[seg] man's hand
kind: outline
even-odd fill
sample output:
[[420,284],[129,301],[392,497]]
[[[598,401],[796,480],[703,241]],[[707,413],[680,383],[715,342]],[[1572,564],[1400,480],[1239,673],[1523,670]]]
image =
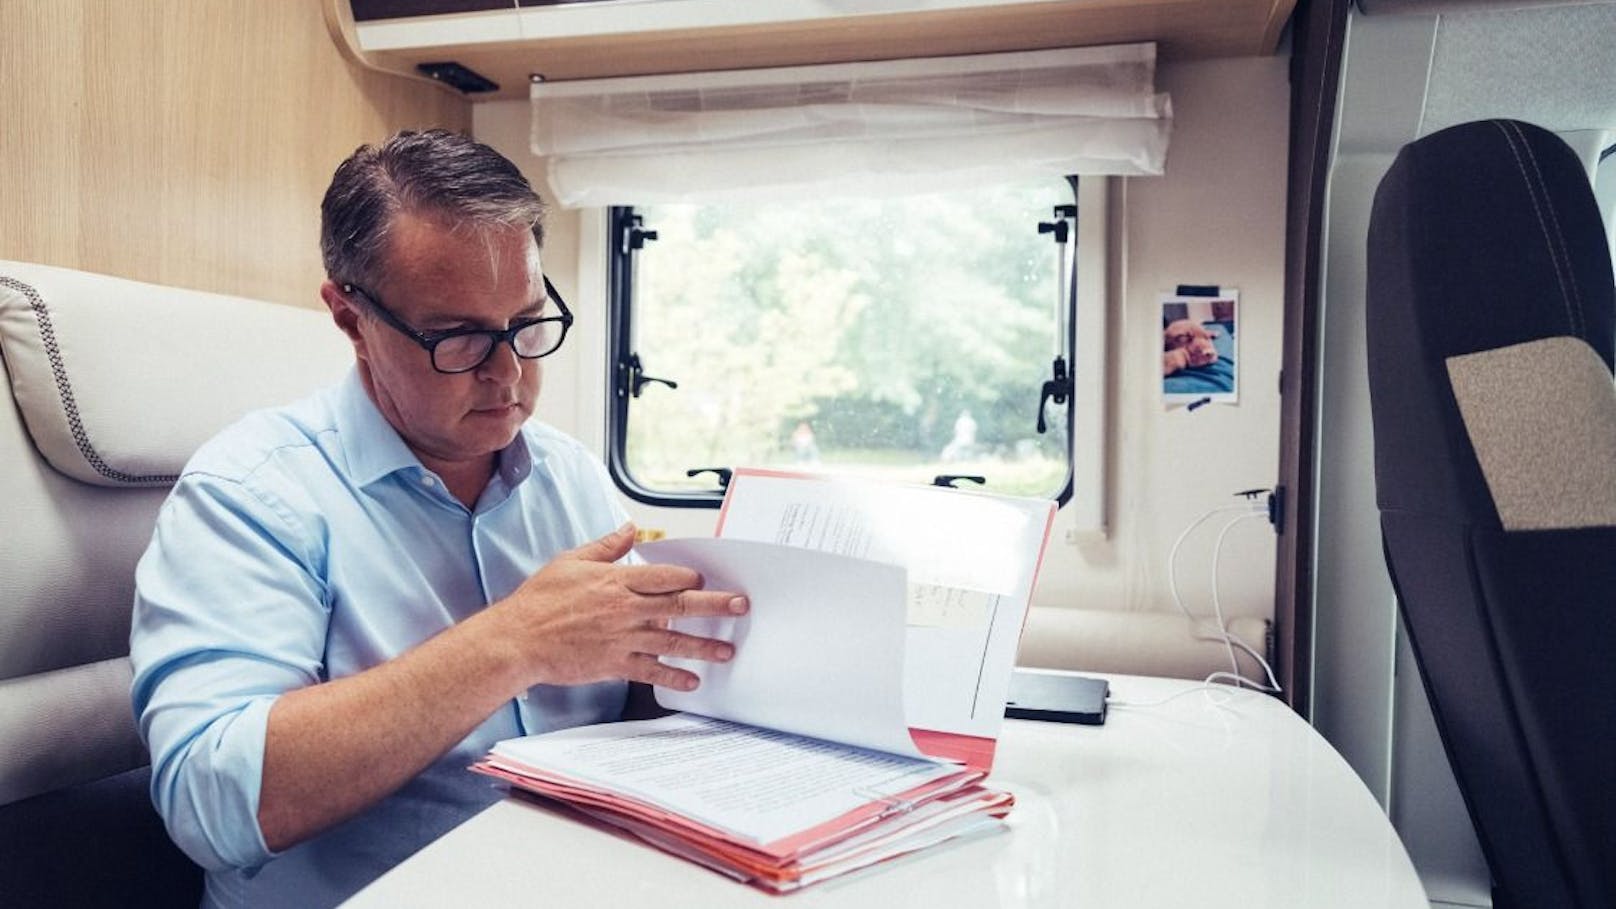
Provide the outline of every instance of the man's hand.
[[750,604],[735,593],[703,590],[699,572],[675,565],[614,565],[632,548],[634,526],[628,524],[611,534],[560,555],[479,617],[495,630],[500,641],[514,649],[523,688],[539,683],[570,685],[619,678],[688,691],[700,684],[697,675],[658,662],[659,655],[722,662],[733,657],[733,646],[726,642],[679,633],[668,629],[666,620],[683,616],[736,616],[745,614]]
[[[506,598],[401,655],[358,674],[288,692],[274,703],[267,722],[264,771],[257,818],[267,846],[279,852],[378,802],[429,765],[517,693],[537,683],[574,684],[620,677],[688,691],[700,683],[694,674],[657,663],[659,654],[723,662],[734,653],[730,643],[670,632],[666,620],[679,616],[736,616],[747,612],[747,600],[732,593],[702,591],[699,573],[683,567],[659,565],[625,566],[612,564],[630,550],[635,535],[630,525],[600,539],[560,555]],[[333,791],[331,779],[349,780]]]

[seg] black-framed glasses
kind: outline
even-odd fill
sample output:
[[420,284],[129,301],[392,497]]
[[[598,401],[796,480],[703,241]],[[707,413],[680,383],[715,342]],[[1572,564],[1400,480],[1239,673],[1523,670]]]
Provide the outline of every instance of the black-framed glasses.
[[515,354],[521,359],[539,359],[559,349],[573,321],[573,316],[546,275],[543,279],[548,299],[553,302],[561,314],[522,320],[504,329],[459,328],[427,332],[416,330],[390,311],[374,294],[355,284],[346,283],[341,286],[344,293],[363,297],[384,323],[408,337],[428,352],[434,369],[442,373],[455,374],[471,371],[484,364],[500,342],[509,344]]

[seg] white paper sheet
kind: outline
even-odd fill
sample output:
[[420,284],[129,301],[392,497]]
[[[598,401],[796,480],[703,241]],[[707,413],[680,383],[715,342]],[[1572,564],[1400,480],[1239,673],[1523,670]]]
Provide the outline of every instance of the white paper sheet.
[[812,828],[879,799],[895,796],[922,784],[958,773],[957,768],[933,761],[873,752],[688,714],[677,714],[654,720],[583,727],[499,742],[493,754],[664,806],[679,814],[760,844],[771,843]]
[[994,738],[1002,722],[1003,706],[1036,571],[1056,505],[1051,501],[976,494],[962,490],[888,484],[852,478],[813,477],[741,470],[731,479],[718,534],[725,539],[766,541],[900,564],[907,568],[910,586],[905,672],[905,709],[909,724],[917,728]]
[[700,675],[703,684],[692,693],[656,688],[657,701],[665,707],[903,755],[918,756],[905,714],[906,571],[900,566],[787,546],[738,540],[680,539],[643,544],[635,550],[649,562],[685,565],[703,573],[706,588],[745,592],[751,601],[751,613],[741,618],[695,618],[674,620],[671,627],[685,633],[728,640],[736,645],[736,655],[728,664],[672,659],[664,661]]

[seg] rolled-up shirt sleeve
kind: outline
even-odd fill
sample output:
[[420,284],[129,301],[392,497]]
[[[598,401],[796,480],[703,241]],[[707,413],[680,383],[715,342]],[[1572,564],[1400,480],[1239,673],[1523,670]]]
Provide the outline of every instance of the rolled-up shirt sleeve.
[[152,542],[139,563],[131,634],[132,702],[139,731],[152,756],[152,798],[174,841],[197,863],[210,870],[257,868],[275,856],[266,846],[257,819],[268,715],[279,694],[318,683],[324,677],[323,656],[330,612],[319,548],[310,544],[319,534],[285,504],[248,482],[195,473],[182,477],[160,512]]

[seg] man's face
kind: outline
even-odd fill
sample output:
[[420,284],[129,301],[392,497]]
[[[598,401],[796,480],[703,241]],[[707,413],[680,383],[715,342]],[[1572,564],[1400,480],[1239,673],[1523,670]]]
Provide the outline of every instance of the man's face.
[[[509,444],[533,411],[540,385],[539,361],[518,359],[508,344],[498,344],[483,365],[466,373],[444,374],[434,369],[428,351],[368,312],[357,319],[355,345],[362,378],[381,412],[425,464],[441,471],[446,463],[465,463],[483,459]],[[401,215],[395,224],[384,271],[370,290],[402,322],[423,333],[466,327],[502,329],[521,319],[545,315],[546,298],[537,245],[527,229],[491,229],[485,232],[458,231],[431,216]]]

